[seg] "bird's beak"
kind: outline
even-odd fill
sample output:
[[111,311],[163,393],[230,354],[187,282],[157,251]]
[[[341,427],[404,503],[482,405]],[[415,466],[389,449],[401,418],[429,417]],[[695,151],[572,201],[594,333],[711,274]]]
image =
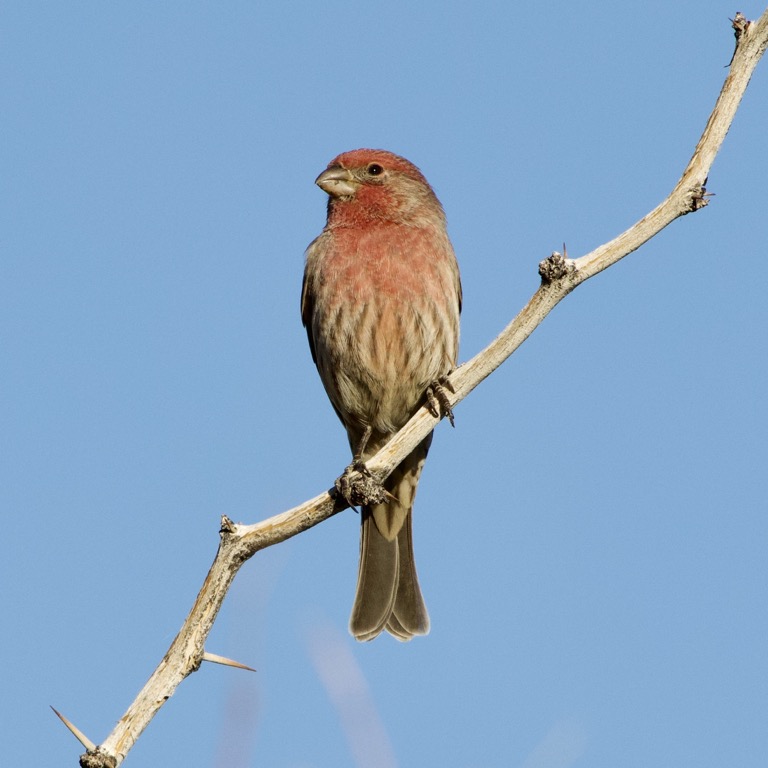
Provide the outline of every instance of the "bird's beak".
[[349,197],[354,196],[360,184],[355,178],[350,170],[339,167],[331,167],[322,172],[317,178],[315,182],[319,187],[329,195],[333,197]]

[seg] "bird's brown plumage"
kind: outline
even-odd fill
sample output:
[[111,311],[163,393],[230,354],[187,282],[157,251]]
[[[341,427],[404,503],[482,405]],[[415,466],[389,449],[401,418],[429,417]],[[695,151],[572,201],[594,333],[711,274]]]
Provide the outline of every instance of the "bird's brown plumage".
[[[328,396],[346,429],[353,452],[357,452],[368,427],[371,433],[360,459],[374,455],[422,404],[426,388],[456,367],[461,289],[457,263],[446,230],[443,209],[421,172],[407,160],[384,150],[361,149],[339,155],[316,180],[329,195],[327,224],[307,250],[301,306],[312,354]],[[431,434],[405,459],[383,484],[393,498],[387,503],[362,508],[361,553],[357,589],[349,629],[358,640],[373,639],[384,629],[402,640],[428,632],[429,624],[413,561],[411,511],[420,473],[431,441]]]

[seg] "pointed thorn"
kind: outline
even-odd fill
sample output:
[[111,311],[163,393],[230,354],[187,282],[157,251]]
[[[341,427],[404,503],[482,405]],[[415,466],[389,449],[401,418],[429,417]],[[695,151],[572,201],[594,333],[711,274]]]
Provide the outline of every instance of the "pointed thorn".
[[51,709],[69,730],[88,751],[93,751],[96,749],[96,745],[92,742],[75,726],[64,716],[53,707],[51,705]]
[[206,661],[249,671],[256,672],[254,668],[228,658],[215,654],[210,653],[206,651],[203,654],[203,660]]

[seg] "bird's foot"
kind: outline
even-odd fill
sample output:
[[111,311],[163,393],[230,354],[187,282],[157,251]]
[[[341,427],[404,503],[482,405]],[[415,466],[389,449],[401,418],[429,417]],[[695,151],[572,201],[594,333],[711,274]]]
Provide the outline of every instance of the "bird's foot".
[[359,459],[355,459],[335,482],[336,491],[345,499],[350,506],[354,507],[365,505],[387,503],[391,497],[382,484],[375,479],[363,461]]
[[452,427],[455,427],[454,417],[448,392],[454,393],[454,390],[447,376],[443,376],[427,387],[425,395],[426,397],[426,406],[430,413],[436,418],[447,417]]

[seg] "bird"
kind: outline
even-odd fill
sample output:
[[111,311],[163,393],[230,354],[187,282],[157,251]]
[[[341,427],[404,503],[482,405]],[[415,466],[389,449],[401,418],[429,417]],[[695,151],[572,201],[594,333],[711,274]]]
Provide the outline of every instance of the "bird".
[[[358,149],[337,155],[314,182],[328,195],[326,224],[319,236],[307,247],[301,297],[301,315],[308,337],[311,354],[328,397],[347,432],[355,469],[360,467],[398,432],[419,408],[425,405],[437,415],[435,403],[442,405],[443,415],[452,415],[443,383],[457,364],[462,290],[457,260],[447,233],[444,209],[420,169],[404,158],[386,150]],[[412,510],[418,481],[432,440],[431,432],[383,482],[387,502],[362,504],[358,579],[349,625],[350,633],[359,641],[372,640],[385,630],[401,642],[429,632],[430,621],[415,569],[412,536]]]

